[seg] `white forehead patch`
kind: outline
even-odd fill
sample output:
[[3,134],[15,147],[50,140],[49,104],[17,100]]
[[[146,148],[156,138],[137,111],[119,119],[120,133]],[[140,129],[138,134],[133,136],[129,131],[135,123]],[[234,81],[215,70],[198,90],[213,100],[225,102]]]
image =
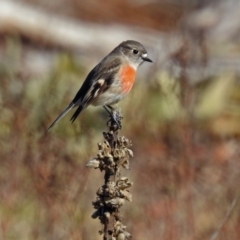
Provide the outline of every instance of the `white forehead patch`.
[[145,53],[141,55],[143,56],[141,57],[146,58],[148,56],[147,53]]

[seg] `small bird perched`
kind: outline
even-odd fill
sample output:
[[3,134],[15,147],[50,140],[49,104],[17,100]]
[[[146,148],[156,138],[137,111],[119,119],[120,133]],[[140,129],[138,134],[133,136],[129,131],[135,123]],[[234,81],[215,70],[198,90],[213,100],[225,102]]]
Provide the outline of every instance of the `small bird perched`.
[[123,42],[119,45],[111,52],[96,66],[91,70],[83,84],[72,101],[67,107],[48,128],[48,131],[70,111],[73,107],[78,107],[70,120],[74,122],[77,117],[87,106],[92,105],[96,106],[101,105],[109,112],[114,109],[110,105],[117,103],[127,95],[131,89],[134,83],[136,75],[136,71],[139,66],[145,61],[152,62],[152,60],[148,58],[147,52],[143,45],[136,41],[129,40]]

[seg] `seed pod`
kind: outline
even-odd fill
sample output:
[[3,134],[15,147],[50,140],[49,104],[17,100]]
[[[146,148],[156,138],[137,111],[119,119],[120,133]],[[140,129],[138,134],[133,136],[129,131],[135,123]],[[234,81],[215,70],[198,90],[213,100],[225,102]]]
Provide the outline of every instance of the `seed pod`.
[[97,211],[94,212],[91,217],[94,219],[95,219],[100,216],[99,213],[98,209]]
[[131,149],[127,149],[127,151],[129,155],[129,156],[133,157],[133,155],[134,155],[132,150]]
[[132,238],[132,235],[128,232],[124,231],[125,238],[128,239]]
[[115,198],[114,198],[106,201],[106,203],[109,207],[113,207],[118,208],[122,206],[123,204],[124,206],[125,200],[122,198],[117,198],[119,197]]
[[132,200],[132,194],[130,193],[126,190],[120,190],[121,196],[122,196],[127,200],[131,202]]
[[86,165],[86,166],[91,168],[95,168],[95,169],[99,167],[100,163],[100,161],[96,159],[93,159],[89,161]]
[[103,187],[100,187],[97,191],[97,195],[99,196],[103,194]]
[[117,236],[117,240],[125,240],[126,238],[124,233],[119,233]]
[[109,212],[105,212],[104,215],[109,221],[111,214]]
[[129,165],[129,161],[127,159],[126,161],[122,163],[122,167],[128,170],[130,169]]

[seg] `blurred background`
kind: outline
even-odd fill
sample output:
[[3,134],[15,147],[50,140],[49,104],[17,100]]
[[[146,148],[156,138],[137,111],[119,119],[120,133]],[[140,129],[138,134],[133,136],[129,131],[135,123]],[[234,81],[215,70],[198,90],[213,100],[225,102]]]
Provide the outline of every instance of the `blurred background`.
[[103,181],[103,174],[85,167],[86,163],[97,154],[97,143],[102,141],[102,132],[106,130],[107,113],[101,108],[89,107],[72,125],[69,121],[71,112],[47,134],[46,129],[73,98],[89,71],[118,44],[127,39],[137,40],[145,46],[154,63],[141,66],[132,92],[119,104],[124,115],[122,134],[133,141],[134,158],[130,162],[131,171],[123,171],[134,183],[132,188],[133,202],[125,205],[122,210],[123,220],[135,239],[190,240],[214,239],[223,240],[240,240],[240,208],[239,195],[240,169],[239,153],[240,133],[240,2],[236,0],[118,0],[112,1],[50,0],[0,0],[0,196],[0,239],[38,239],[102,239],[98,232],[101,228],[99,221],[91,218],[96,191]]

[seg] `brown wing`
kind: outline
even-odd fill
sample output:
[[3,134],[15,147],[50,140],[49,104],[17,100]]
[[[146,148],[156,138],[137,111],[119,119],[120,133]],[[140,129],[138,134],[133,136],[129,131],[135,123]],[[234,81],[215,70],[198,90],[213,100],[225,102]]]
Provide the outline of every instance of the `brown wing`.
[[75,113],[73,115],[71,119],[72,123],[74,121],[84,108],[88,106],[92,99],[98,96],[98,94],[105,91],[109,88],[113,81],[114,75],[115,77],[115,72],[117,72],[120,67],[121,63],[120,59],[114,59],[114,61],[110,55],[108,58],[106,58],[90,72],[82,86],[76,95],[72,102],[75,106],[79,106]]

